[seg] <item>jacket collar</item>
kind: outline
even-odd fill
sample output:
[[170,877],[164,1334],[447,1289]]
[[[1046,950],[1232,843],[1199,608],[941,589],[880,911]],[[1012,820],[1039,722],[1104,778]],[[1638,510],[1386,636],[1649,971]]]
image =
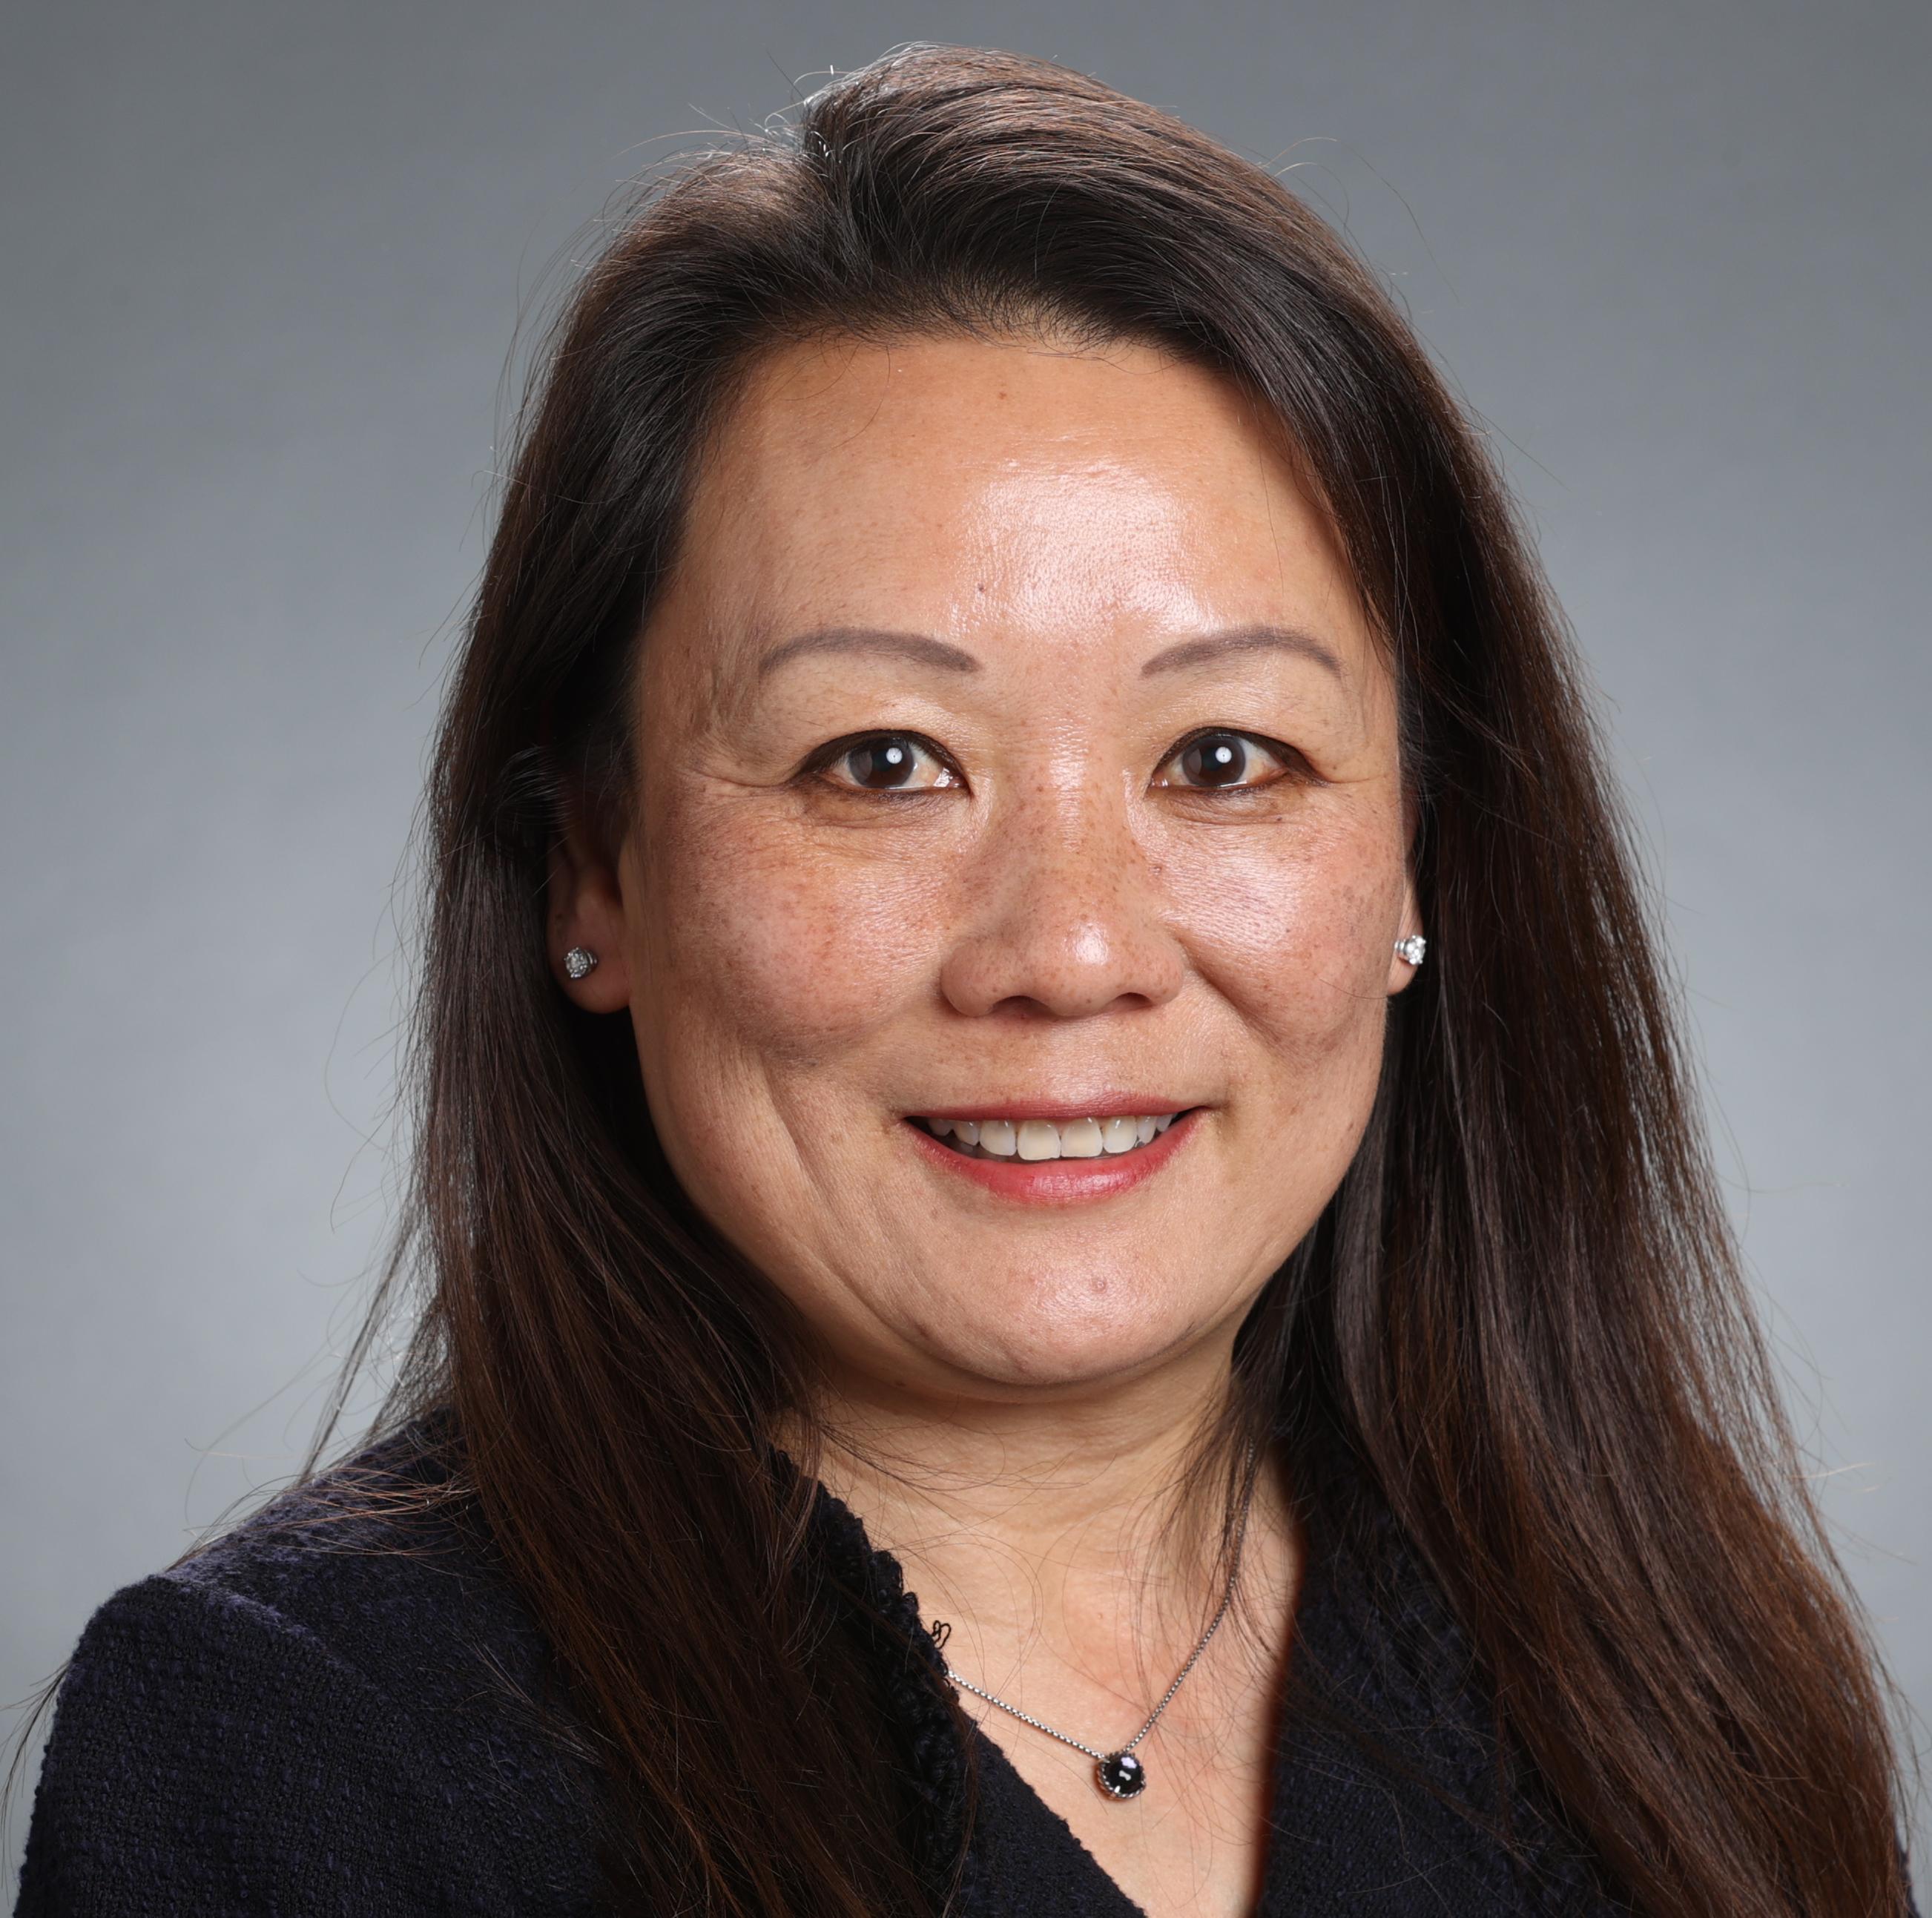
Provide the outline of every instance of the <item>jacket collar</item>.
[[[1483,1883],[1516,1889],[1498,1910],[1598,1910],[1606,1892],[1584,1852],[1564,1832],[1524,1760],[1498,1744],[1492,1697],[1442,1590],[1364,1475],[1323,1469],[1303,1508],[1305,1552],[1296,1604],[1294,1673],[1277,1736],[1275,1834],[1263,1910],[1270,1915],[1330,1908],[1346,1891],[1316,1847],[1285,1841],[1310,1821],[1352,1818],[1355,1803],[1403,1804],[1400,1817],[1430,1826],[1437,1844]],[[936,1906],[964,1914],[980,1910],[983,1862],[977,1847],[962,1845],[974,1794],[974,1727],[946,1676],[944,1661],[896,1557],[873,1545],[859,1516],[821,1484],[815,1488],[809,1526],[812,1550],[870,1657],[884,1707],[896,1727],[921,1824],[916,1855]]]

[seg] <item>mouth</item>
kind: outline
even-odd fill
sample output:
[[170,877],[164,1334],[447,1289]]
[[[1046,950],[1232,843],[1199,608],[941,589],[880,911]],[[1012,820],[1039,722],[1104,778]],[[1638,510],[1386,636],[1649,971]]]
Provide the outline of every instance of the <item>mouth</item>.
[[1198,1106],[1147,1112],[1077,1113],[1064,1109],[1052,1118],[1008,1112],[973,1117],[961,1113],[907,1115],[902,1121],[908,1142],[936,1172],[957,1178],[1001,1203],[1052,1207],[1080,1206],[1107,1201],[1136,1190],[1154,1178],[1193,1141],[1208,1109]]
[[1193,1107],[1137,1115],[1088,1115],[1058,1120],[1034,1117],[954,1118],[912,1115],[910,1121],[961,1157],[1016,1163],[1127,1158],[1150,1146]]

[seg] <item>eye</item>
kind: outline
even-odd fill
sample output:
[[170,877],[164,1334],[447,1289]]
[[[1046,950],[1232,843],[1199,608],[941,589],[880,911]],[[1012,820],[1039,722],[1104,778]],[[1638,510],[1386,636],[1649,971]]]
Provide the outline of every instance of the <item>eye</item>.
[[[963,783],[934,745],[916,734],[898,732],[880,732],[854,736],[830,743],[814,755],[804,771],[835,790],[890,794],[917,794]],[[920,761],[929,762],[931,771],[922,777]]]
[[1222,729],[1211,729],[1197,734],[1175,749],[1163,763],[1165,768],[1178,769],[1178,775],[1157,776],[1154,784],[1186,790],[1253,791],[1303,772],[1306,764],[1292,749],[1249,735]]

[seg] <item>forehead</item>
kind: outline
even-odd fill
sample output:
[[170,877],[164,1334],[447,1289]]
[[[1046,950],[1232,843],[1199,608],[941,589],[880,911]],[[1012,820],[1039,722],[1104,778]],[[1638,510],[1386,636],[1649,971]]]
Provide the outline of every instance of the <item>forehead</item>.
[[995,654],[1002,646],[1080,653],[1152,645],[1210,629],[1269,623],[1320,631],[1358,668],[1372,650],[1354,587],[1326,520],[1300,483],[1280,434],[1228,381],[1142,344],[1078,350],[1040,341],[918,338],[873,343],[839,338],[784,347],[758,362],[716,433],[697,476],[679,565],[659,612],[680,629],[685,659],[709,662],[718,686],[740,685],[758,657],[790,634],[818,626],[862,624],[936,635]]

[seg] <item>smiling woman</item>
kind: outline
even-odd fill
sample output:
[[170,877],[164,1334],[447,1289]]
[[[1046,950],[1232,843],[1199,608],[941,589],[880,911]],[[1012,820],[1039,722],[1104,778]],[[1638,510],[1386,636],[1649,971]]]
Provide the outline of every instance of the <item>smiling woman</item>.
[[391,1277],[424,1282],[408,1366],[369,1442],[95,1615],[65,1679],[30,1835],[22,1910],[901,1913],[1897,1914],[1909,1910],[1882,1683],[1805,1495],[1748,1312],[1579,671],[1478,443],[1369,275],[1278,183],[1171,119],[1064,70],[998,54],[917,47],[834,82],[779,131],[698,161],[651,192],[588,275],[551,343],[442,725],[430,800],[434,900],[416,1052],[418,1179]]
[[[689,497],[680,560],[644,628],[631,697],[638,723],[636,809],[650,827],[602,842],[567,830],[549,890],[552,947],[597,951],[598,969],[567,989],[590,1013],[630,1011],[653,1132],[682,1189],[814,1329],[844,1420],[908,1442],[879,1391],[996,1396],[1036,1380],[1148,1392],[1150,1368],[1227,1362],[1240,1318],[1342,1178],[1374,1102],[1388,995],[1412,976],[1393,945],[1420,927],[1412,883],[1392,679],[1331,535],[1250,408],[1222,378],[1146,344],[944,338],[808,342],[766,353],[721,419]],[[1159,1424],[1184,1426],[1201,1409],[1161,1374]],[[1148,1130],[1109,1151],[1099,1121],[1124,1116]]]

